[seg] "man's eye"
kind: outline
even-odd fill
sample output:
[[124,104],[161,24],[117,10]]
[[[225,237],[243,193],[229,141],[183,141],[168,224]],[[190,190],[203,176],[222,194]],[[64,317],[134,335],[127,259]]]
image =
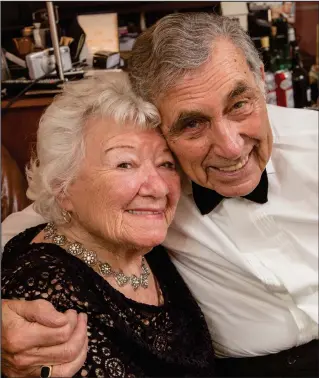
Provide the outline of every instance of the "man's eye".
[[124,162],[122,163],[117,165],[118,168],[127,169],[132,168],[132,164],[130,163]]
[[233,109],[240,109],[244,107],[247,103],[247,101],[240,101],[236,103],[235,103],[233,107]]
[[201,131],[203,127],[209,126],[210,122],[208,119],[202,118],[198,118],[200,119],[195,119],[185,122],[183,129],[186,131]]
[[161,165],[161,166],[165,168],[172,169],[172,170],[175,169],[175,164],[169,161],[166,162]]
[[192,121],[188,121],[185,125],[184,128],[187,129],[193,129],[199,126],[200,122],[201,121],[195,120],[190,120]]

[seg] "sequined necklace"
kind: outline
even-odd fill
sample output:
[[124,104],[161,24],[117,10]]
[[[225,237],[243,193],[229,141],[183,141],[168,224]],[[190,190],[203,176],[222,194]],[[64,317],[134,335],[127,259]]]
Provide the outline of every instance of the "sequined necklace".
[[49,222],[44,229],[44,239],[50,240],[55,244],[64,248],[70,254],[79,258],[89,266],[99,271],[102,276],[108,277],[113,276],[117,284],[121,287],[130,284],[135,291],[140,287],[147,289],[148,287],[148,279],[150,272],[146,264],[145,258],[142,257],[141,271],[140,278],[133,274],[129,276],[125,275],[122,270],[114,271],[108,262],[101,262],[98,258],[96,253],[87,249],[79,242],[72,242],[64,235],[57,233],[56,225],[52,222]]

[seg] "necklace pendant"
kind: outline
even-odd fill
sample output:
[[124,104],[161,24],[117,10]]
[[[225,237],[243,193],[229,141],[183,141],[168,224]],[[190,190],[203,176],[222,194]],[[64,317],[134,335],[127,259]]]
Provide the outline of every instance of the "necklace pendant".
[[140,281],[140,286],[144,288],[145,289],[149,288],[148,287],[148,275],[144,274],[141,274]]
[[58,245],[59,246],[63,246],[67,241],[66,237],[63,235],[55,235],[52,240],[54,244]]
[[87,250],[84,250],[83,255],[83,260],[87,265],[91,266],[96,264],[97,260],[97,256],[95,252]]
[[99,263],[99,268],[102,275],[106,276],[110,276],[113,272],[110,265],[107,263],[101,263],[100,265]]
[[130,279],[131,286],[132,286],[134,290],[137,290],[140,286],[141,285],[140,280],[137,276],[133,274]]
[[129,277],[126,276],[123,272],[119,272],[114,275],[116,281],[119,286],[122,287],[126,285],[129,281]]
[[77,256],[83,253],[83,246],[79,242],[75,242],[73,243],[72,243],[68,246],[67,251],[74,256]]

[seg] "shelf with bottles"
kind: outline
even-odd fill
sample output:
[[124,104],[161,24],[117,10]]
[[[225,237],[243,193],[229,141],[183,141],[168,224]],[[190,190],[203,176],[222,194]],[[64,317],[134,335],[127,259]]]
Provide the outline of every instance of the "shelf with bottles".
[[286,107],[290,107],[301,108],[308,107],[316,101],[317,95],[311,91],[315,91],[315,86],[310,87],[310,80],[309,73],[304,69],[298,44],[296,40],[294,28],[290,26],[287,30],[287,44],[279,43],[277,36],[277,27],[273,26],[271,30],[271,38],[265,36],[261,38],[261,53],[264,64],[267,100],[268,103]]

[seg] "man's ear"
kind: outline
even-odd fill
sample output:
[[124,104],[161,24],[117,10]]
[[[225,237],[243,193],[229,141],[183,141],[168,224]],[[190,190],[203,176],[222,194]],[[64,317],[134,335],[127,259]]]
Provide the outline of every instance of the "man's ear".
[[264,66],[265,65],[261,64],[260,69],[260,71],[263,82],[265,82],[265,73]]

